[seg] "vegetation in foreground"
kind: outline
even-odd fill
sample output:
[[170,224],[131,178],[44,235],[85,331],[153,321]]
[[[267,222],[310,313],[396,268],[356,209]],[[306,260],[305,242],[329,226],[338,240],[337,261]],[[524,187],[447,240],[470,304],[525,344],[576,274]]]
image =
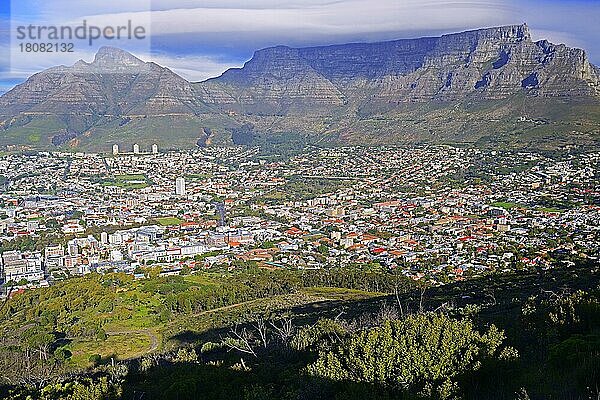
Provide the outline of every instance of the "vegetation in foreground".
[[[583,399],[598,398],[600,383],[600,291],[596,266],[581,265],[571,269],[491,276],[437,288],[421,289],[390,274],[379,272],[333,281],[291,271],[250,270],[229,276],[206,274],[125,282],[121,275],[89,276],[16,297],[4,310],[1,358],[4,388],[1,396],[10,399],[233,399],[428,399]],[[76,363],[74,345],[79,340],[77,330],[89,325],[87,352],[100,348],[116,334],[118,323],[128,339],[146,335],[159,343],[144,343],[145,351],[128,359],[111,354],[91,354],[85,367]],[[392,294],[384,297],[374,289]],[[77,289],[88,284],[92,290]],[[49,314],[41,311],[51,305]],[[98,312],[101,303],[107,310]]]

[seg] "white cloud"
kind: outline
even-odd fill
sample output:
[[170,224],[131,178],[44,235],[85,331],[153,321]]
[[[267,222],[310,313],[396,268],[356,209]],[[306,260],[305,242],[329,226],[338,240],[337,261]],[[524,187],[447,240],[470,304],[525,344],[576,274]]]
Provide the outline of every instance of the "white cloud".
[[547,40],[555,44],[564,44],[570,47],[583,48],[584,44],[578,36],[568,32],[556,30],[536,29],[531,29],[532,36],[532,40],[536,41],[539,40]]
[[218,76],[227,69],[238,66],[236,63],[222,61],[217,58],[208,56],[197,56],[175,57],[167,55],[152,55],[150,60],[160,65],[165,66],[181,76],[191,81],[201,81],[213,77]]
[[[314,1],[300,5],[295,2],[287,2],[261,1],[263,7],[246,6],[247,2],[198,2],[205,3],[203,7],[192,7],[192,2],[176,2],[167,8],[152,12],[152,30],[154,35],[185,33],[268,33],[274,36],[293,33],[302,36],[351,34],[395,31],[400,32],[428,30],[442,30],[486,26],[510,22],[512,15],[511,10],[500,2],[491,0],[473,1],[451,1],[381,0],[377,2],[366,0],[342,0],[330,2]],[[87,16],[98,23],[109,24],[117,15],[112,14]],[[128,13],[128,18],[146,20],[148,12],[143,10],[137,13]],[[185,3],[189,7],[176,8],[180,3]]]
[[[404,32],[439,31],[449,31],[514,22],[512,9],[506,6],[506,2],[498,0],[467,0],[459,1],[437,0],[337,0],[256,0],[252,1],[234,0],[161,0],[105,1],[85,0],[75,2],[64,0],[54,0],[36,6],[38,20],[71,23],[85,19],[98,25],[114,25],[116,20],[131,19],[145,25],[151,18],[153,35],[161,35],[186,33],[191,34],[239,33],[275,37],[279,36],[310,40],[316,37],[326,40],[328,35],[349,35],[381,33],[389,36],[392,31],[396,38]],[[13,15],[25,14],[31,0],[15,1],[17,9]]]

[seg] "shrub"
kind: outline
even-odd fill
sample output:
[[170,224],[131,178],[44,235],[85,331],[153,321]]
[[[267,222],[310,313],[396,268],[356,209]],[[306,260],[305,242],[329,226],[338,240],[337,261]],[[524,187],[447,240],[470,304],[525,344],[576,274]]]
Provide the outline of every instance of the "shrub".
[[384,384],[388,386],[417,392],[428,397],[448,398],[454,393],[457,387],[453,379],[459,374],[477,369],[484,358],[495,355],[504,338],[504,334],[492,325],[484,335],[475,330],[470,320],[455,320],[443,314],[429,313],[410,316],[403,320],[385,321],[382,326],[353,334],[341,344],[330,351],[321,351],[318,360],[308,367],[309,374],[334,380]]

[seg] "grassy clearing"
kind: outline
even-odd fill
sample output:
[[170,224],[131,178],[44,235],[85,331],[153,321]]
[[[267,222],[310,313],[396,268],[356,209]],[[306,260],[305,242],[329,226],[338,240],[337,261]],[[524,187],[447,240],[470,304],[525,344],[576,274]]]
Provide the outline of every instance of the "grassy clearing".
[[127,359],[136,357],[145,354],[151,350],[153,340],[151,334],[144,332],[128,332],[121,334],[109,335],[105,341],[98,341],[94,340],[84,341],[75,341],[68,347],[72,353],[71,363],[79,367],[88,367],[92,365],[89,359],[92,354],[99,354],[104,360],[113,357],[117,359]]
[[536,209],[538,211],[549,213],[561,213],[565,212],[565,210],[557,209],[559,208],[549,207],[541,207]]
[[142,189],[150,186],[150,183],[146,176],[141,174],[137,175],[116,175],[114,178],[105,180],[102,183],[103,186],[114,186],[129,190]]
[[157,218],[156,220],[159,225],[164,226],[174,226],[179,225],[183,223],[183,220],[180,219],[175,217],[164,217],[162,218]]
[[210,337],[217,331],[257,315],[273,315],[291,313],[297,321],[302,320],[306,314],[313,314],[317,315],[346,302],[375,299],[386,295],[382,293],[375,293],[341,288],[316,287],[312,288],[305,288],[296,293],[254,300],[186,316],[182,316],[166,325],[161,331],[165,341],[165,349],[176,347],[184,343],[195,343],[210,340],[215,340],[219,337]]
[[490,204],[491,206],[498,207],[508,210],[515,208],[524,208],[524,206],[520,204],[512,202],[495,202]]
[[185,281],[196,285],[205,286],[219,286],[218,280],[219,278],[218,274],[213,274],[214,276],[208,273],[203,273],[201,274],[196,274],[186,275],[184,278]]
[[126,174],[122,175],[117,175],[115,176],[115,180],[119,181],[123,181],[142,180],[146,180],[146,176],[141,174]]
[[237,322],[251,318],[256,315],[275,314],[284,310],[306,305],[316,301],[316,298],[302,293],[281,295],[249,301],[191,315],[181,316],[165,325],[161,332],[165,341],[164,345],[166,349],[175,348],[183,343],[196,343],[200,338],[218,341],[218,337],[203,337],[209,332],[233,325]]

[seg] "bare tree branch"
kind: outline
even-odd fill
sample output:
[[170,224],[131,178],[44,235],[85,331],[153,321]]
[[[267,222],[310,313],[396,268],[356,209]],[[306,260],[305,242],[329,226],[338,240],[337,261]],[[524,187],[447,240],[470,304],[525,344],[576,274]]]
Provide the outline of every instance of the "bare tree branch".
[[256,330],[259,336],[263,346],[266,349],[268,346],[268,332],[265,320],[262,316],[258,318],[257,318],[256,322],[252,325]]
[[282,324],[279,326],[273,321],[270,322],[270,324],[277,333],[282,343],[287,344],[292,339],[294,332],[294,327],[291,318],[285,317],[278,321]]
[[222,339],[222,343],[231,350],[236,350],[243,353],[250,354],[257,358],[257,355],[251,344],[252,339],[252,335],[245,329],[247,328],[242,328],[240,332],[237,325],[229,331],[232,337],[228,337],[223,340]]

